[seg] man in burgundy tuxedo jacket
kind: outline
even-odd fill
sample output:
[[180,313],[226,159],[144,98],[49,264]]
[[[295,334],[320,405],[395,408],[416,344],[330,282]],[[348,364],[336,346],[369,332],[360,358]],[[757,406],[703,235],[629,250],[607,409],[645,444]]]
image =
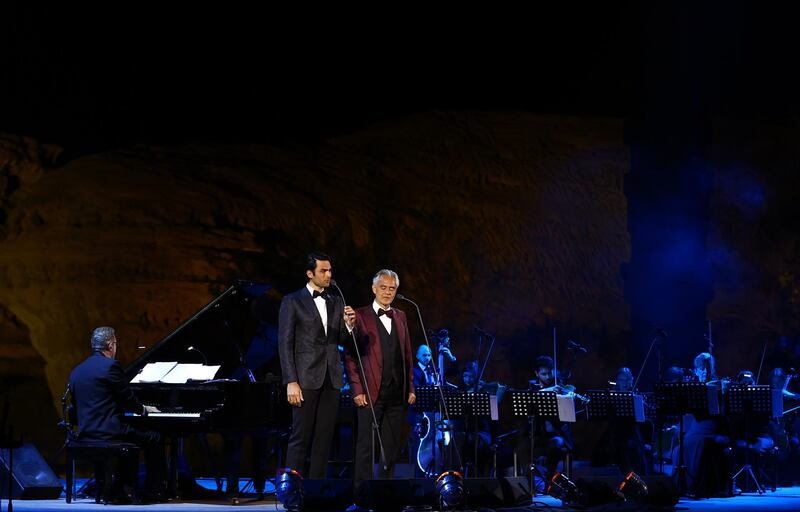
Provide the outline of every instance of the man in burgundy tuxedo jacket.
[[[351,344],[345,354],[345,361],[355,403],[358,407],[357,435],[355,459],[355,481],[359,482],[372,477],[371,442],[373,419],[370,407],[374,410],[385,452],[386,468],[381,464],[380,478],[392,477],[393,468],[403,442],[402,433],[406,406],[414,403],[413,366],[410,338],[405,313],[391,307],[399,285],[399,278],[395,272],[383,269],[379,271],[373,279],[372,290],[376,298],[372,304],[356,310],[356,322],[354,331],[363,364],[363,374],[358,362],[355,349]],[[379,449],[376,443],[376,454]]]

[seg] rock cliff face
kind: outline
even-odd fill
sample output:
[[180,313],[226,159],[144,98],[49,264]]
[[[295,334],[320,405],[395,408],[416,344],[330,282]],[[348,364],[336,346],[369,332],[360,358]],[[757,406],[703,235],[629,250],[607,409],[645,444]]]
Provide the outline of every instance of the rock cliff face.
[[[40,419],[56,421],[58,400],[71,368],[87,355],[92,327],[113,324],[120,340],[119,358],[124,364],[180,324],[235,278],[263,279],[284,293],[303,285],[302,260],[308,249],[319,248],[334,256],[334,274],[353,304],[370,301],[369,279],[378,268],[391,267],[401,274],[401,291],[423,306],[427,328],[449,326],[464,359],[473,353],[472,324],[498,333],[494,374],[512,380],[529,371],[532,356],[551,347],[546,327],[554,323],[590,338],[614,339],[627,325],[627,307],[622,297],[619,267],[629,258],[626,201],[621,184],[630,164],[620,121],[503,113],[431,113],[389,122],[312,147],[201,144],[176,147],[135,147],[58,162],[58,149],[10,135],[0,136],[0,312],[3,376],[12,395],[17,423],[36,424],[42,442],[52,435]],[[39,415],[29,415],[18,392],[35,389]]]
[[742,369],[757,370],[766,343],[764,370],[795,365],[800,353],[800,248],[800,206],[796,198],[800,180],[797,170],[800,153],[796,142],[800,134],[796,123],[780,123],[760,120],[747,122],[718,122],[710,155],[715,174],[713,198],[711,202],[713,222],[709,240],[715,283],[715,296],[709,307],[709,318],[714,320],[721,369],[732,374]]

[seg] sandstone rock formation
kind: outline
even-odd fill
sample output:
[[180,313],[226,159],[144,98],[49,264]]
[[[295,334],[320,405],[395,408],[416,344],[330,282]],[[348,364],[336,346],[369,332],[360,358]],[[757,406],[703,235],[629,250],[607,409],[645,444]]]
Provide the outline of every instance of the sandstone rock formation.
[[[507,113],[430,113],[391,121],[311,147],[272,147],[264,145],[190,144],[177,147],[133,147],[57,162],[57,150],[9,134],[0,137],[1,219],[0,262],[0,310],[3,314],[2,368],[25,368],[15,393],[44,380],[51,399],[36,404],[49,418],[57,416],[58,399],[71,368],[88,354],[88,336],[94,326],[109,324],[117,328],[123,364],[175,328],[235,278],[244,277],[270,282],[282,293],[302,285],[301,259],[310,248],[321,248],[334,256],[334,273],[354,304],[370,300],[368,281],[377,268],[392,267],[402,276],[401,290],[423,306],[427,328],[450,326],[463,359],[473,352],[472,324],[498,333],[491,378],[524,379],[536,352],[550,350],[549,324],[594,339],[615,340],[627,323],[627,308],[622,296],[619,268],[629,257],[626,202],[621,183],[630,163],[620,121]],[[594,371],[602,378],[609,369],[597,364]]]

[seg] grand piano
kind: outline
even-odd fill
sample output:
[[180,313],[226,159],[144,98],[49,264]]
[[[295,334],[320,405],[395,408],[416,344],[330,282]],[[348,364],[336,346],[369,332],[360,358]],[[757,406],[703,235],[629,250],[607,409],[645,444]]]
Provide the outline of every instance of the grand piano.
[[141,416],[126,416],[126,421],[140,429],[156,430],[171,439],[171,487],[177,485],[177,462],[182,438],[193,434],[243,432],[259,428],[277,428],[288,416],[279,375],[280,367],[277,355],[277,322],[279,298],[270,293],[270,285],[245,281],[237,281],[185,322],[131,363],[125,370],[129,382],[149,363],[158,362],[198,363],[221,366],[212,380],[179,384],[133,382],[130,387],[141,402],[158,408],[162,412]]

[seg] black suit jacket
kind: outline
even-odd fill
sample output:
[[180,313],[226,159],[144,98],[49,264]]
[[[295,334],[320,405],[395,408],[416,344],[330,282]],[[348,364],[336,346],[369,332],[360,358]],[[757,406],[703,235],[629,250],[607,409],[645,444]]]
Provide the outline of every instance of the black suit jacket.
[[284,384],[297,381],[302,389],[318,389],[323,386],[326,370],[330,376],[331,382],[337,390],[343,386],[341,361],[337,345],[345,342],[349,335],[343,317],[344,304],[341,298],[328,293],[327,307],[328,335],[326,336],[318,310],[307,288],[303,287],[299,290],[283,297],[280,308],[278,328],[278,346]]
[[144,414],[144,407],[135,397],[130,387],[120,364],[115,360],[96,351],[73,370],[68,381],[78,423],[78,437],[82,440],[110,440],[122,438],[132,428],[121,421],[125,411]]

